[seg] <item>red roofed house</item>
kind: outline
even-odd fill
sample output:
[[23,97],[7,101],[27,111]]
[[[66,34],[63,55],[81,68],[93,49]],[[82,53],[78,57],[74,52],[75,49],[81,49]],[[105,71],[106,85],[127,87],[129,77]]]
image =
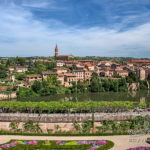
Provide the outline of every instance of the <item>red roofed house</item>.
[[55,70],[54,71],[58,74],[67,73],[69,69],[62,67],[57,67],[53,69]]
[[115,72],[114,73],[124,78],[128,76],[128,71],[124,70],[115,70]]
[[72,85],[72,84],[73,81],[77,82],[77,80],[76,75],[69,73],[67,74],[65,74],[64,77],[64,85],[67,87],[71,87]]
[[26,78],[26,80],[28,83],[36,81],[41,81],[42,79],[42,75],[36,74],[38,75],[28,75]]

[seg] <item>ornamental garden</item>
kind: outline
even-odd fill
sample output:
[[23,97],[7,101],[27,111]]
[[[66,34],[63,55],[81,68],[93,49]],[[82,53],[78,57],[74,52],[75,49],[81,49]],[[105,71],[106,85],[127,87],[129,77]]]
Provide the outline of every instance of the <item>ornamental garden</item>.
[[104,140],[99,140],[97,141],[10,141],[9,143],[1,145],[0,147],[2,150],[6,149],[15,150],[63,150],[67,149],[74,150],[107,150],[113,147],[114,145],[114,143],[110,141]]

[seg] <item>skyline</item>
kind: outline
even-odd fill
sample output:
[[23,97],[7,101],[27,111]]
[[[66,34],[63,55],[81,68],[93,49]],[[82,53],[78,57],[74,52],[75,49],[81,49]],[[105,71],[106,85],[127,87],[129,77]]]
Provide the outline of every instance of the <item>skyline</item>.
[[53,56],[56,43],[58,44],[58,47],[61,54],[71,54],[75,56],[87,56],[126,57],[143,57],[150,58],[150,0],[101,0],[71,0],[73,1],[65,0],[4,0],[0,0],[0,47],[1,57],[22,56],[24,57],[29,56]]

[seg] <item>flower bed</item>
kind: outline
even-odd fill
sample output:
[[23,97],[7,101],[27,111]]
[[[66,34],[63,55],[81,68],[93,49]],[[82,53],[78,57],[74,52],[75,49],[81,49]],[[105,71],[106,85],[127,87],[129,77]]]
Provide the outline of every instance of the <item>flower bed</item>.
[[16,150],[27,150],[25,149],[32,150],[41,150],[39,149],[46,150],[59,150],[63,149],[78,150],[107,150],[113,147],[114,146],[113,142],[104,140],[99,140],[97,141],[12,141],[6,144],[1,145],[0,148],[0,149],[5,150],[3,149]]
[[126,149],[129,150],[150,150],[150,147],[142,146],[133,148]]

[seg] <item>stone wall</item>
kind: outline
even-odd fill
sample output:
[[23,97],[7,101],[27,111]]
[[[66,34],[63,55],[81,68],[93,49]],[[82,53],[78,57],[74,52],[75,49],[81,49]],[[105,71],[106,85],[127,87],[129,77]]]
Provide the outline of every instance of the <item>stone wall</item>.
[[0,93],[0,100],[13,99],[17,98],[17,96],[16,92],[10,94]]
[[147,111],[143,112],[133,112],[115,113],[95,113],[94,115],[91,113],[85,113],[67,114],[37,114],[19,113],[0,113],[0,122],[9,122],[13,121],[26,122],[29,120],[32,120],[33,122],[48,123],[71,123],[76,121],[77,122],[83,122],[87,120],[93,120],[93,117],[95,122],[99,122],[105,120],[114,120],[118,121],[127,120],[131,118],[133,118],[137,116],[150,116],[150,113]]
[[[48,130],[49,129],[53,131],[54,132],[58,131],[59,130],[64,131],[68,132],[66,131],[71,131],[69,132],[74,133],[75,131],[75,127],[74,129],[73,123],[39,123],[40,128],[41,128],[43,133],[48,133],[47,129]],[[9,126],[11,122],[0,122],[0,130],[4,130],[7,131],[11,130]],[[23,122],[20,122],[18,129],[23,129]],[[101,124],[99,123],[94,123],[94,127],[96,128],[97,126],[101,126]],[[59,126],[59,128],[56,127]]]
[[[75,121],[79,123],[83,122],[87,120],[93,120],[91,119],[94,117],[94,128],[96,129],[97,126],[101,126],[101,125],[100,121],[105,120],[114,120],[118,121],[127,120],[130,118],[133,118],[137,116],[150,116],[150,113],[148,112],[142,112],[138,113],[134,112],[127,112],[125,113],[95,113],[94,115],[92,118],[92,115],[91,113],[81,114],[40,114],[42,115],[34,114],[26,114],[14,113],[9,114],[5,113],[0,113],[0,130],[10,130],[9,125],[12,121],[18,121],[20,122],[19,127],[19,129],[23,129],[23,123],[28,121],[31,120],[34,122],[39,122],[40,128],[42,129],[43,133],[47,133],[48,128],[54,132],[59,130],[64,131],[69,131],[73,133],[75,130],[73,124]],[[59,126],[58,130],[57,127],[57,126]]]

